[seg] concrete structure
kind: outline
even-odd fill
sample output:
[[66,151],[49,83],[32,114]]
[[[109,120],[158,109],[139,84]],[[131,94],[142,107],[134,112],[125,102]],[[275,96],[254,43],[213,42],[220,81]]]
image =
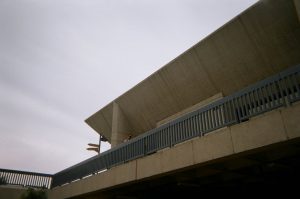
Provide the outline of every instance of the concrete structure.
[[[127,92],[97,112],[85,121],[100,134],[106,137],[114,147],[120,143],[130,134],[136,136],[172,120],[254,83],[281,71],[286,68],[300,63],[300,4],[298,0],[261,0],[250,8],[207,37]],[[214,131],[202,137],[198,137],[173,146],[144,157],[127,162],[86,178],[48,190],[49,199],[76,198],[80,199],[91,198],[142,198],[165,197],[187,197],[191,194],[213,193],[217,190],[241,191],[258,190],[262,189],[273,192],[283,190],[282,185],[289,186],[289,191],[296,187],[290,179],[294,180],[300,177],[298,170],[300,166],[300,102],[286,106],[251,118],[247,121]]]
[[[219,93],[226,96],[238,90],[278,72],[288,67],[300,63],[300,56],[299,4],[298,0],[262,0],[223,26],[153,74],[130,90],[125,93],[87,119],[86,121],[94,130],[103,135],[115,146],[129,133],[136,136],[156,127],[158,123],[208,98]],[[119,111],[115,111],[117,105]],[[120,127],[126,124],[126,128]]]
[[[183,173],[192,170],[197,172],[198,177],[214,175],[220,171],[215,171],[215,164],[225,162],[234,168],[246,168],[254,164],[260,164],[253,154],[259,155],[267,153],[269,158],[274,162],[279,159],[297,154],[296,157],[300,157],[300,152],[299,148],[300,140],[300,102],[290,107],[278,109],[255,117],[246,122],[219,130],[213,132],[204,137],[193,139],[177,145],[173,147],[139,159],[117,166],[99,174],[78,181],[61,187],[57,187],[49,191],[49,199],[69,198],[80,195],[89,198],[97,197],[102,198],[112,198],[118,195],[118,190],[121,190],[120,186],[127,186],[128,190],[145,182],[157,179],[162,179],[166,176],[175,178],[178,173]],[[180,178],[176,179],[176,183],[183,183],[189,180],[191,178]],[[147,186],[143,185],[144,192],[148,190]],[[264,161],[269,161],[265,158]],[[276,153],[272,152],[274,149]]]

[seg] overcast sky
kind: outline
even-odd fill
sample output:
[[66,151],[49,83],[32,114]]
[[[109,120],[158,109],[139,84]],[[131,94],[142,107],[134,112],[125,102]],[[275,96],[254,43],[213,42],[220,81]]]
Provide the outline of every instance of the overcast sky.
[[[88,117],[192,46],[254,3],[256,0],[0,0],[0,168],[14,169],[48,173],[55,173],[96,154],[85,149],[89,142],[98,143],[98,134],[83,121]],[[108,149],[107,145],[102,149]]]

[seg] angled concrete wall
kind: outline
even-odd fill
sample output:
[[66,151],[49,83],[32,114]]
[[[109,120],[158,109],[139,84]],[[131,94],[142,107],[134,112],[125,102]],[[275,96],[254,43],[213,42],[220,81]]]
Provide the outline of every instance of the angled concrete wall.
[[129,135],[131,135],[135,134],[130,124],[127,120],[127,119],[124,115],[121,109],[117,103],[113,102],[113,106],[112,125],[112,130],[110,139],[111,141],[111,147],[112,147],[116,146],[121,143],[126,139],[127,139]]
[[[300,25],[297,10],[299,10],[299,1],[295,0],[262,0],[223,26],[153,74],[133,88],[114,100],[121,108],[124,115],[132,126],[133,130],[137,135],[155,127],[158,122],[200,102],[218,93],[223,93],[225,97],[238,90],[258,81],[281,71],[286,68],[300,63]],[[87,123],[99,133],[103,133],[106,137],[110,138],[112,121],[112,109],[113,103],[111,103],[86,120]]]

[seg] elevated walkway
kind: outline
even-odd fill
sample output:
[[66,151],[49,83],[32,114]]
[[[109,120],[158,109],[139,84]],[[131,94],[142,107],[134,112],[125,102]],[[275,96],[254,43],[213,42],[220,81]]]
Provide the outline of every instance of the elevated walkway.
[[[150,183],[163,183],[162,179],[175,177],[179,174],[190,171],[197,171],[198,175],[210,176],[218,172],[215,167],[216,163],[227,161],[233,168],[239,168],[248,167],[253,164],[260,164],[258,160],[253,157],[249,159],[252,154],[260,154],[263,158],[259,161],[265,161],[276,166],[276,160],[285,157],[299,157],[300,153],[299,147],[300,143],[300,103],[298,102],[289,107],[280,108],[254,117],[245,122],[211,132],[202,137],[198,137],[176,145],[174,147],[159,151],[153,154],[117,166],[98,174],[60,187],[56,187],[49,191],[49,198],[52,199],[66,198],[78,196],[97,196],[103,198],[109,198],[118,196],[118,194],[126,192],[122,187],[127,187],[126,190],[135,189],[132,187],[142,186],[145,192]],[[184,175],[186,178],[177,178],[176,183],[183,183],[194,177]],[[263,154],[267,154],[265,158]]]
[[[300,100],[300,64],[273,76],[256,83],[233,94],[225,97],[193,112],[187,114],[175,120],[165,124],[131,140],[105,152],[64,170],[54,175],[53,178],[52,187],[63,185],[98,173],[105,170],[130,161],[147,156],[151,154],[170,147],[177,147],[176,145],[185,141],[199,137],[202,137],[215,130],[245,122],[256,116],[278,108],[291,105]],[[188,156],[189,150],[184,153],[180,154],[179,158]],[[261,140],[269,139],[262,134]],[[266,121],[267,125],[273,125],[273,123]],[[238,133],[237,138],[241,135],[243,133]],[[220,145],[213,145],[217,148]],[[255,132],[247,134],[257,133]]]

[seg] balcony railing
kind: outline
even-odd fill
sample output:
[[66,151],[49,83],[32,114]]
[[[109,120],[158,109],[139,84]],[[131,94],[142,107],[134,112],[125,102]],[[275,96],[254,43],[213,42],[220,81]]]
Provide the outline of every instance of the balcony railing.
[[55,174],[53,177],[52,187],[59,186],[82,178],[134,159],[150,154],[167,147],[171,147],[176,144],[195,137],[203,135],[217,129],[242,122],[252,117],[265,112],[270,111],[276,108],[290,104],[300,99],[300,65],[298,65],[250,86],[242,90],[200,109],[185,115],[171,122],[151,130],[120,145]]
[[45,188],[49,189],[51,185],[52,177],[52,175],[46,174],[29,172],[12,170],[4,169],[0,169],[0,177],[2,182],[0,184],[13,185],[17,185],[27,187],[41,188]]

